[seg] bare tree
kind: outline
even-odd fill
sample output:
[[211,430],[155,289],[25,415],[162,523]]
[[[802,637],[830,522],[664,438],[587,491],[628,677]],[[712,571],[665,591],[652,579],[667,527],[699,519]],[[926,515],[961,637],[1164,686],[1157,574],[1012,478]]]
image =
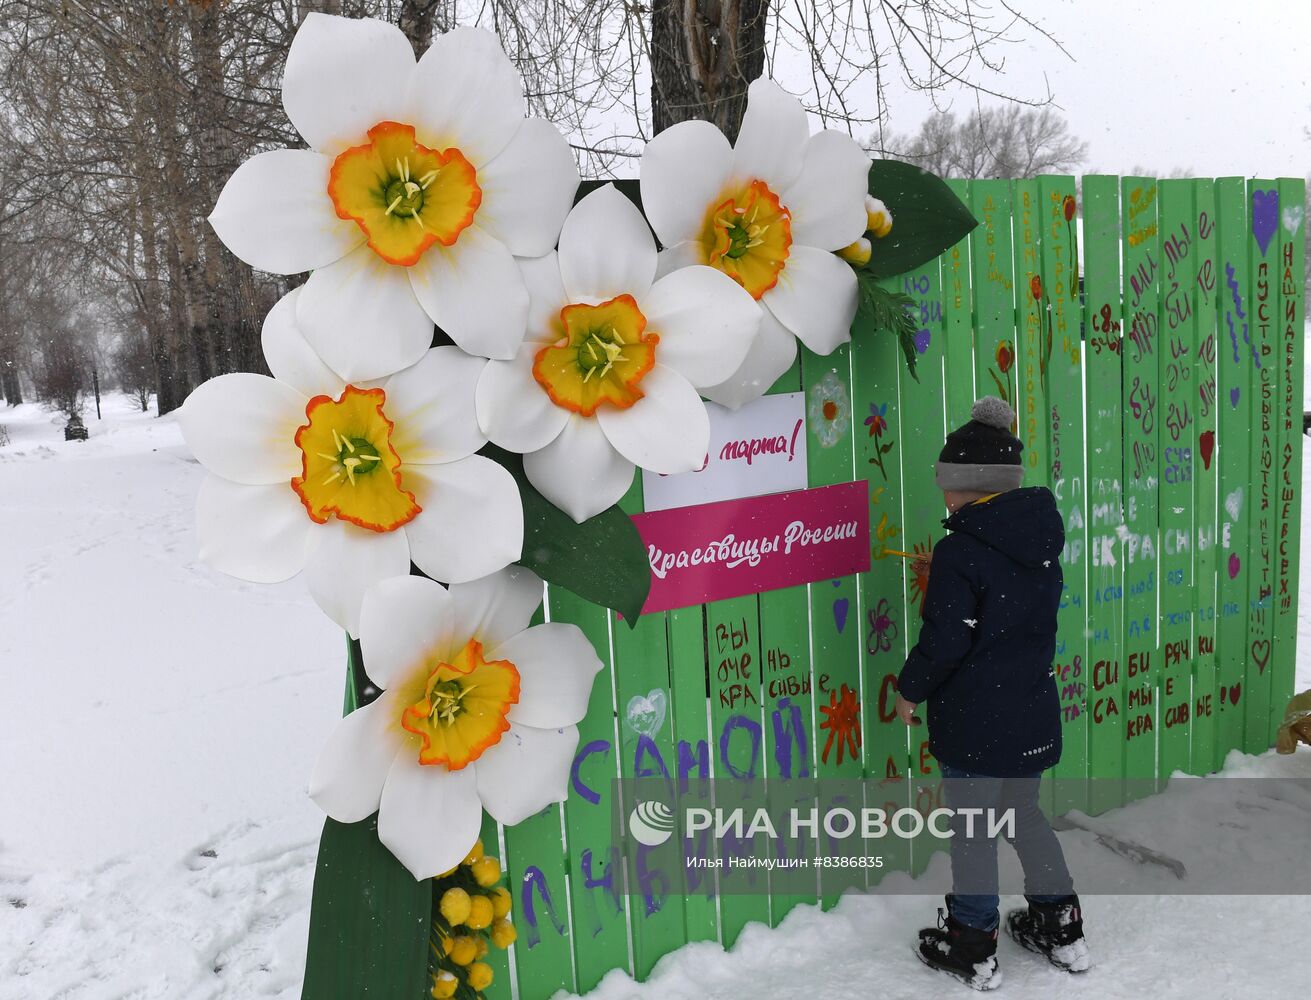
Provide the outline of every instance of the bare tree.
[[1030,178],[1040,174],[1073,172],[1086,158],[1088,145],[1072,134],[1064,117],[1050,107],[1032,108],[1013,105],[977,109],[960,121],[952,112],[937,113],[923,122],[918,133],[897,141],[902,157],[944,177],[968,179],[991,178]]

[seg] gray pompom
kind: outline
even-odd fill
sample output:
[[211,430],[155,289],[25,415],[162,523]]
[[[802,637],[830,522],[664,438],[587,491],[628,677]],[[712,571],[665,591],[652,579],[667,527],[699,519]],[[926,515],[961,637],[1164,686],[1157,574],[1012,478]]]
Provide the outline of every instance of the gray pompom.
[[1007,402],[996,396],[984,396],[974,402],[971,411],[971,418],[978,422],[1009,430],[1016,415]]

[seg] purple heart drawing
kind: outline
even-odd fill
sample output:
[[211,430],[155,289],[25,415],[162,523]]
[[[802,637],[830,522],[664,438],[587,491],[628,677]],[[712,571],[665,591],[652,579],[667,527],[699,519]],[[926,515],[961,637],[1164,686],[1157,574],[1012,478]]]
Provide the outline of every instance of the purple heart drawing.
[[1254,190],[1252,197],[1252,216],[1251,220],[1252,232],[1257,241],[1262,256],[1265,256],[1278,225],[1279,198],[1277,188],[1266,191]]
[[1240,391],[1239,387],[1233,387],[1230,392],[1231,405],[1236,408],[1238,404],[1240,396]]
[[1231,553],[1228,562],[1228,571],[1231,579],[1235,579],[1240,571],[1240,561],[1239,556],[1235,553]]
[[927,352],[931,343],[931,331],[926,328],[922,328],[915,334],[913,339],[916,350],[919,354],[923,354]]
[[836,589],[842,585],[842,579],[833,579],[831,582]]
[[837,629],[839,633],[843,632],[847,622],[850,603],[848,598],[840,598],[834,602],[833,609],[834,618]]

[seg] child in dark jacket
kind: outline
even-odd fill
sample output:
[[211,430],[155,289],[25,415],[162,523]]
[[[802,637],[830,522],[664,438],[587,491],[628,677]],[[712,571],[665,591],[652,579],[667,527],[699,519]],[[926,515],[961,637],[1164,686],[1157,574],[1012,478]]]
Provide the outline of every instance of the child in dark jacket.
[[929,749],[940,765],[948,804],[956,814],[951,843],[953,889],[939,927],[921,930],[917,952],[922,961],[979,989],[993,989],[1002,981],[995,953],[999,916],[997,841],[986,837],[986,819],[968,839],[959,809],[1014,810],[1014,844],[1024,869],[1027,908],[1010,912],[1006,929],[1017,942],[1072,973],[1089,968],[1078,900],[1057,839],[1037,803],[1041,772],[1058,762],[1061,751],[1060,705],[1053,669],[1058,609],[1063,583],[1059,557],[1064,545],[1064,527],[1052,493],[1045,487],[1023,487],[1022,442],[1009,432],[1015,415],[1006,402],[992,395],[974,402],[970,421],[948,435],[935,471],[950,516],[941,522],[950,532],[932,551],[920,635],[898,678],[897,714],[909,725],[919,725],[915,707],[928,703]]

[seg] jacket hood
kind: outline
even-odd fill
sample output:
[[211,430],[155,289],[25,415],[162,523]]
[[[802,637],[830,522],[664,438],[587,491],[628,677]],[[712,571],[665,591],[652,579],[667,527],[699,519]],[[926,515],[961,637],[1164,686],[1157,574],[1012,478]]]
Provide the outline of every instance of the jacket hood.
[[1064,525],[1051,491],[1045,485],[1008,490],[983,503],[967,504],[942,521],[945,528],[971,535],[1023,565],[1034,567],[1056,560],[1063,549],[1065,541]]

